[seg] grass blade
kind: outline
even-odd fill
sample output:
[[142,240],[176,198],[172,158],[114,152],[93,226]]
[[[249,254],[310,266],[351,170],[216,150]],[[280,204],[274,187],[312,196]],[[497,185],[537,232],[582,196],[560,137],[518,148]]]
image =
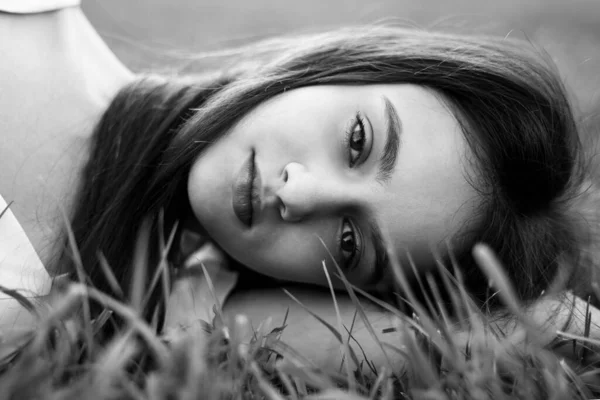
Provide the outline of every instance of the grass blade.
[[19,290],[14,289],[10,289],[0,285],[0,291],[13,298],[24,308],[30,313],[39,318],[39,314],[36,307],[31,300],[31,299],[26,297],[19,292]]
[[356,308],[356,312],[357,311],[363,323],[367,330],[382,352],[386,361],[386,363],[390,371],[393,370],[391,361],[390,361],[378,336],[375,332],[370,322],[367,317],[363,307],[355,293],[352,286],[346,278],[338,264],[334,260],[334,264],[338,272],[338,276],[342,281],[345,287],[347,292]]
[[250,369],[252,373],[256,379],[259,387],[265,396],[269,400],[284,400],[283,396],[272,386],[268,383],[260,369],[256,363],[257,362],[251,362]]
[[99,265],[111,289],[115,294],[121,298],[124,298],[124,294],[120,285],[103,253],[97,252],[97,257],[99,261]]
[[[342,320],[337,301],[331,280],[326,266],[325,261],[323,261],[322,264],[323,268],[328,284],[331,294],[337,318],[338,326],[339,331],[341,331],[343,326]],[[354,375],[347,361],[345,364],[347,377],[349,384],[350,390],[354,392],[356,389],[356,383]],[[342,349],[344,358],[351,357],[348,341],[342,341]],[[357,370],[360,366],[358,359],[355,355],[352,358],[355,363]]]
[[148,256],[149,252],[151,223],[149,219],[145,219],[142,224],[138,232],[137,239],[135,245],[133,261],[133,273],[131,281],[130,296],[129,302],[134,310],[136,310],[141,316],[143,312],[143,301],[145,289],[147,284],[146,279],[146,274],[148,267]]
[[[60,203],[58,203],[65,225],[69,247],[71,250],[78,280],[83,287],[86,287],[87,277],[79,251],[73,230],[65,211]],[[94,348],[93,332],[93,328],[91,324],[91,310],[88,297],[84,295],[82,309],[83,307],[83,317],[84,331],[86,342],[86,349],[88,356],[92,357]]]

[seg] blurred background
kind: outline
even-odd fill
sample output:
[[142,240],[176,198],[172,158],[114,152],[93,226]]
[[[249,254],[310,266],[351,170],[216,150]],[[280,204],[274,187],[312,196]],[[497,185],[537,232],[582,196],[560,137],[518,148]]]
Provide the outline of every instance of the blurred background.
[[320,0],[83,0],[83,8],[88,17],[120,59],[135,71],[175,69],[184,62],[186,55],[215,51],[265,38],[283,34],[310,32],[354,24],[377,23],[391,23],[422,28],[440,29],[468,33],[485,33],[523,38],[546,50],[559,66],[567,85],[577,96],[577,105],[581,111],[589,111],[598,105],[600,81],[600,0]]

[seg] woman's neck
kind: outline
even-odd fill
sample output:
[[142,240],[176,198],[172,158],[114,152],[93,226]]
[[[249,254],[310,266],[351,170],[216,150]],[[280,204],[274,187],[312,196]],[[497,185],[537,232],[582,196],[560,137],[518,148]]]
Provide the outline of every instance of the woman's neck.
[[57,31],[65,48],[65,55],[77,70],[82,84],[81,89],[85,90],[91,100],[96,101],[100,109],[104,110],[120,89],[134,78],[134,74],[120,62],[99,35],[79,8],[68,8],[59,13],[57,17],[57,23],[61,25]]
[[118,60],[101,39],[79,8],[68,8],[55,12],[22,16],[0,15],[0,37],[16,39],[0,42],[0,52],[12,56],[0,62],[0,76],[12,76],[13,80],[0,82],[0,90],[6,95],[0,102],[3,111],[0,126],[5,144],[0,151],[2,171],[0,175],[0,191],[7,201],[14,201],[11,207],[44,264],[52,263],[64,224],[60,207],[69,215],[79,184],[79,176],[88,159],[89,143],[95,124],[118,91],[134,78],[133,74]]

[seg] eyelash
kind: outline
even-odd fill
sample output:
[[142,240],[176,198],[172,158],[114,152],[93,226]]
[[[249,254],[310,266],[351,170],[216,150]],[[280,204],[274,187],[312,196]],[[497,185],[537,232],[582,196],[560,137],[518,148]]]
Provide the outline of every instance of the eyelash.
[[[343,218],[342,223],[341,232],[338,238],[338,246],[340,250],[342,257],[343,266],[346,271],[349,271],[355,268],[358,263],[360,258],[360,254],[362,247],[362,239],[360,235],[352,222],[347,218]],[[344,228],[347,224],[350,228],[354,242],[351,252],[350,260],[347,260],[343,257],[345,250],[343,250],[343,242],[345,230]]]
[[[367,137],[365,129],[365,121],[360,112],[357,112],[355,118],[353,122],[346,133],[345,138],[345,145],[347,149],[349,157],[349,165],[352,169],[362,157],[364,153],[366,145]],[[352,140],[357,127],[359,127],[362,134],[362,147],[358,156],[356,160],[353,160],[352,155],[352,151],[360,151],[358,150],[352,149]]]

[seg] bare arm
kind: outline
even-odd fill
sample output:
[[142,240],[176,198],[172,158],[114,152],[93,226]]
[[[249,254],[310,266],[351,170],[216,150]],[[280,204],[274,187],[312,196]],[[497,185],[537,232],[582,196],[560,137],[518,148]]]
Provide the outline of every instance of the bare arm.
[[[342,358],[342,346],[328,328],[311,315],[287,295],[282,288],[271,288],[269,289],[252,289],[234,293],[227,301],[224,308],[225,313],[230,319],[237,314],[244,314],[249,317],[255,329],[263,320],[271,319],[271,328],[282,325],[286,312],[289,312],[281,340],[320,367],[339,368]],[[403,361],[398,355],[386,348],[387,357],[383,352],[378,341],[400,347],[402,343],[400,333],[381,333],[384,329],[397,326],[398,322],[388,313],[365,301],[360,301],[377,336],[377,340],[372,336],[359,316],[355,316],[355,307],[350,298],[345,293],[335,293],[343,325],[342,336],[346,341],[349,337],[346,328],[350,331],[353,321],[352,338],[349,343],[361,362],[364,356],[378,368],[391,365],[396,371],[403,366]],[[297,286],[284,287],[305,306],[339,331],[338,320],[330,292],[316,288]]]

